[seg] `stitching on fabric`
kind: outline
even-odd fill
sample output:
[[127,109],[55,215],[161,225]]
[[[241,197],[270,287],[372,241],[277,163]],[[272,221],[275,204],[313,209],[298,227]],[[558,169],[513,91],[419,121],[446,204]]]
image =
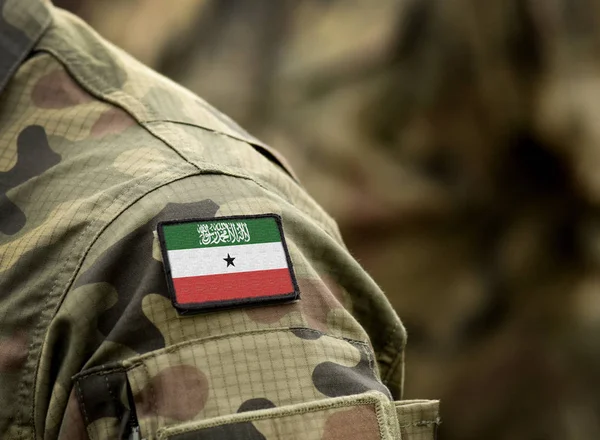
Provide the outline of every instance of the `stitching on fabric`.
[[311,328],[299,326],[289,327],[289,330],[304,330],[309,332],[336,339],[343,340],[352,344],[356,344],[361,345],[368,348],[370,346],[367,342],[354,339],[330,334]]
[[[42,330],[43,317],[47,313],[51,313],[50,322],[60,308],[69,289],[76,277],[91,247],[91,244],[84,252],[76,266],[72,275],[68,280],[66,285],[59,297],[53,312],[48,310],[48,305],[55,292],[60,276],[60,271],[56,276],[49,294],[46,296],[38,324],[34,331],[34,336],[30,345],[30,351],[36,345],[35,341],[39,337]],[[122,198],[126,200],[127,197],[152,179],[153,176],[149,176],[145,179],[143,179],[131,187],[129,191],[125,191],[121,196],[116,199],[118,201]],[[92,218],[90,222],[74,243],[73,249],[79,248],[79,244],[86,235],[98,221]],[[41,357],[41,352],[37,360],[34,369],[33,383],[34,391],[33,396],[35,399],[35,384],[37,379]],[[107,204],[96,218],[100,217],[116,203]],[[25,394],[23,391],[26,382],[22,380],[20,388],[21,399],[25,401]],[[31,412],[32,419],[35,420],[35,404]],[[91,240],[94,244],[100,234],[99,234]],[[40,344],[43,350],[45,340]],[[106,226],[113,222],[109,221]],[[101,228],[102,233],[105,228]]]
[[[235,136],[216,129],[204,126],[194,122],[178,120],[179,119],[160,118],[155,119],[144,119],[139,122],[143,125],[152,124],[157,124],[166,123],[173,124],[190,126],[204,130],[212,133],[230,138],[239,141],[252,145],[262,147],[263,143],[259,139],[254,140],[250,138],[246,138],[239,136]],[[282,163],[281,167],[286,171],[286,176],[290,177]],[[298,183],[292,178],[297,185]],[[135,97],[132,98],[136,99]]]
[[[67,282],[65,289],[60,296],[53,313],[50,318],[50,322],[60,307],[71,285],[79,271],[84,260],[92,246],[104,230],[123,212],[132,204],[128,205],[111,220],[106,223],[104,227],[100,228],[100,232],[92,239],[92,243],[85,251],[78,263],[72,276]],[[38,322],[38,324],[34,329],[32,341],[29,346],[30,354],[37,345],[44,346],[44,341],[40,344],[35,343],[42,329],[42,323],[45,313],[48,313],[48,304],[54,295],[60,276],[60,272],[56,277],[50,290],[50,294],[46,296]],[[122,194],[118,199],[123,198],[126,202],[126,198],[151,180],[154,176],[150,175],[139,181]],[[35,388],[40,364],[41,352],[33,367],[33,385],[34,390],[33,395],[35,399]],[[97,221],[92,220],[85,229],[79,236],[74,244],[74,248],[77,248],[82,239],[91,228],[96,225]],[[26,381],[22,380],[18,391],[20,403],[25,404],[26,397],[24,392],[25,382]],[[35,436],[35,405],[32,405],[30,415],[33,421],[33,430]],[[60,62],[62,59],[55,51],[41,48],[42,51],[46,51],[54,56]],[[115,204],[108,204],[101,213],[102,214]],[[65,62],[60,63],[67,71],[71,72]],[[173,148],[160,137],[155,136],[170,147]],[[191,165],[198,171],[198,167],[186,160]],[[83,83],[87,82],[73,74],[77,78]],[[147,191],[135,201],[150,192]],[[98,97],[89,90],[86,91]],[[125,109],[123,106],[115,104],[119,107]],[[18,421],[23,422],[20,416]],[[165,185],[171,182],[164,182]],[[23,377],[28,376],[24,373]],[[186,159],[179,154],[184,160]],[[136,120],[135,115],[132,114]]]
[[87,412],[85,406],[85,402],[83,396],[82,389],[81,391],[80,381],[77,381],[76,384],[78,398],[81,408],[82,412],[83,412],[86,425],[86,430],[89,425],[89,420]]
[[375,410],[377,422],[378,423],[379,433],[381,439],[385,438],[387,433],[384,429],[386,427],[385,420],[385,414],[383,410],[382,405],[379,403],[375,405]]
[[[197,165],[189,159],[177,148],[170,142],[150,128],[148,123],[133,110],[119,99],[110,97],[99,91],[86,80],[82,75],[78,75],[73,70],[69,69],[69,65],[79,65],[78,60],[74,59],[67,54],[61,54],[49,47],[40,47],[39,50],[44,51],[54,56],[68,72],[72,74],[80,86],[97,99],[104,101],[127,112],[137,123],[140,126],[163,143],[171,150],[175,152],[179,157],[202,173],[209,172],[212,170],[203,170]],[[246,179],[255,183],[270,193],[279,195],[276,192],[268,188],[263,184],[244,174],[240,168],[240,174],[236,174],[219,170],[217,165],[206,163],[215,168],[212,172]],[[139,104],[149,113],[154,113],[154,110],[142,101],[127,93],[120,91],[125,98],[129,98]],[[164,126],[172,137],[178,138],[183,145],[188,143],[170,127],[166,123]],[[328,227],[313,219],[327,234],[337,242],[335,235],[330,232]],[[220,135],[227,136],[226,134],[214,130],[206,129],[210,132]],[[248,140],[239,139],[229,136],[233,139],[252,145]],[[299,183],[289,176],[287,177],[300,187]],[[194,127],[207,129],[204,127],[198,126],[194,124],[187,124]],[[108,88],[108,84],[103,84],[103,88]],[[239,168],[229,166],[227,168],[237,169]],[[164,121],[170,123],[175,123],[170,121]],[[157,119],[156,122],[162,122]]]
[[[170,354],[188,346],[212,341],[223,340],[251,335],[271,333],[281,332],[286,333],[297,329],[315,331],[317,330],[301,327],[279,327],[275,328],[269,328],[253,330],[249,330],[244,332],[231,333],[189,340],[160,349],[140,356],[136,360],[126,362],[131,362],[126,368],[126,372],[136,368],[147,360],[166,354]],[[359,344],[363,346],[369,346],[366,343],[319,332],[322,336],[347,342],[351,344]]]
[[[69,67],[72,66],[81,66],[80,60],[72,57],[70,53],[61,53],[50,47],[41,45],[37,50],[47,52],[55,57],[63,66],[77,81],[79,85],[96,98],[111,104],[125,111],[144,129],[162,142],[186,162],[201,171],[201,169],[169,141],[150,127],[149,123],[164,123],[188,125],[211,132],[215,134],[228,137],[232,139],[252,145],[262,146],[259,140],[254,141],[240,137],[238,138],[228,134],[196,124],[157,118],[153,119],[143,118],[122,99],[112,97],[98,89],[95,85],[91,84],[83,74],[79,75]],[[155,115],[156,111],[141,100],[123,90],[117,90],[123,97],[132,101],[141,106],[149,115]],[[167,124],[162,126],[166,128],[170,136],[178,139],[183,145],[188,143],[180,136]],[[110,86],[102,81],[102,78],[98,77],[97,80],[102,83],[98,85],[100,89],[110,89]],[[298,186],[300,186],[298,182],[294,179],[283,165],[280,166],[287,172],[283,173]],[[56,38],[63,39],[59,34]]]
[[[256,181],[250,178],[222,172],[204,172],[196,167],[196,171],[187,171],[186,174],[168,178],[159,182],[154,187],[149,188],[137,197],[127,201],[129,197],[153,179],[152,175],[140,180],[117,198],[117,202],[122,199],[126,202],[119,211],[115,213],[112,219],[108,220],[101,226],[96,235],[91,238],[89,245],[84,251],[71,276],[68,280],[52,314],[50,321],[55,316],[77,276],[90,251],[108,227],[112,224],[124,213],[140,200],[163,187],[187,178],[207,174],[226,175],[236,178],[242,178],[256,184],[270,194],[282,198],[278,194]],[[46,298],[41,316],[48,312],[47,307],[57,287],[60,274],[58,274]],[[74,244],[74,248],[78,248],[83,238],[99,221],[93,220],[79,236]],[[322,335],[336,339],[368,346],[365,342],[323,333]],[[38,325],[34,331],[34,337],[28,349],[32,350],[35,345],[35,341],[42,329],[42,319],[40,318]],[[34,367],[33,385],[34,389],[33,395],[35,398],[35,386],[39,370],[40,355]],[[19,400],[25,404],[24,381],[22,381],[19,390]],[[302,329],[303,327],[264,329],[258,332],[279,331],[287,331],[295,328]],[[317,221],[312,219],[327,235],[332,236],[327,229]],[[210,339],[196,339],[182,344],[191,344]],[[104,213],[116,204],[108,204],[100,214]],[[33,420],[35,419],[35,405],[33,405],[30,414]],[[177,344],[167,348],[174,350],[183,345]],[[221,335],[218,337],[238,336],[238,335]],[[304,328],[310,331],[315,331],[314,329]],[[126,369],[131,370],[135,365]],[[43,348],[44,341],[40,344]]]
[[[40,44],[39,50],[53,54],[58,61],[77,79],[77,82],[91,94],[97,98],[110,103],[124,110],[135,119],[140,126],[144,126],[142,122],[143,118],[121,100],[109,97],[107,93],[97,89],[83,74],[81,75],[69,68],[69,65],[74,66],[82,66],[80,60],[70,54],[72,52],[62,53],[44,45]],[[189,164],[198,169],[199,168],[168,142],[153,131],[145,127],[148,132],[163,142],[180,157]],[[128,98],[141,106],[149,114],[155,114],[154,109],[125,91],[116,89],[127,99]],[[95,79],[98,83],[99,89],[109,90],[113,89],[110,85],[105,82],[101,76],[96,76]],[[64,36],[56,32],[54,36],[60,40],[65,41]],[[173,135],[176,135],[171,129],[167,130]],[[67,42],[68,47],[72,46]]]
[[[260,302],[265,305],[283,299],[287,300],[292,299],[298,299],[300,292],[292,262],[287,245],[280,215],[273,213],[266,214],[244,215],[237,215],[207,218],[184,218],[158,222],[157,226],[158,238],[160,245],[164,268],[167,274],[167,287],[174,307],[184,313],[201,310],[214,310],[224,306],[237,305],[247,305]],[[291,278],[293,291],[270,297],[246,298],[231,300],[222,300],[210,302],[203,302],[180,304],[177,300],[177,296],[171,275],[172,269],[168,254],[164,228],[173,225],[178,225],[186,223],[193,223],[214,222],[232,220],[244,220],[247,219],[273,219],[276,224],[284,251],[288,272]],[[181,340],[185,339],[182,326],[180,326]]]
[[[280,419],[292,416],[300,415],[333,409],[372,405],[376,406],[381,403],[380,399],[371,394],[371,395],[356,397],[356,395],[342,400],[333,402],[327,401],[314,403],[313,401],[308,405],[304,405],[300,407],[284,413],[282,411],[286,409],[285,406],[277,408],[264,410],[257,410],[255,414],[249,414],[244,417],[236,418],[231,420],[230,416],[221,416],[200,426],[188,426],[161,428],[156,434],[168,433],[169,436],[198,430],[202,430],[217,426],[224,426],[232,423],[249,422],[270,419]],[[315,406],[308,406],[313,403]]]
[[402,396],[403,392],[404,372],[401,373],[400,384],[396,380],[392,380],[392,376],[395,374],[399,367],[403,369],[404,363],[404,355],[406,344],[406,337],[400,338],[402,341],[400,348],[394,345],[396,333],[402,334],[401,327],[397,326],[392,332],[385,345],[384,350],[390,353],[396,353],[392,356],[392,360],[384,373],[382,371],[382,377],[384,382],[393,384],[399,388],[400,392],[400,397]]
[[[157,189],[185,178],[200,174],[197,167],[194,168],[196,172],[192,172],[160,181],[156,186],[145,191],[140,195],[127,203],[128,198],[154,178],[152,174],[145,178],[141,179],[118,197],[115,201],[119,201],[122,199],[126,202],[120,211],[116,212],[113,218],[105,222],[96,235],[91,238],[89,246],[85,250],[76,266],[72,275],[68,280],[52,314],[50,322],[60,308],[65,297],[77,276],[87,256],[94,245],[102,234],[117,218],[138,201]],[[29,347],[31,353],[36,344],[35,341],[42,329],[42,318],[44,314],[48,312],[47,307],[50,300],[54,295],[60,276],[60,272],[55,279],[49,293],[46,298],[38,324],[34,331],[34,336]],[[78,237],[73,247],[78,248],[81,241],[88,231],[99,222],[92,218],[91,221],[84,231]],[[33,396],[35,399],[35,388],[39,369],[41,354],[37,360],[34,367],[33,385],[34,389]],[[24,390],[25,384],[22,380],[18,391],[20,402],[25,403],[26,398]],[[115,203],[109,203],[99,214],[104,214],[107,210],[115,205]],[[35,421],[35,405],[32,405],[30,415]],[[44,341],[40,344],[43,348]],[[35,433],[35,422],[34,424],[34,435]]]
[[158,123],[158,124],[165,123],[189,126],[196,128],[218,135],[251,145],[255,150],[260,149],[272,156],[275,162],[266,156],[262,152],[258,152],[261,154],[271,162],[278,166],[286,177],[294,182],[296,186],[301,187],[301,183],[289,165],[286,165],[276,154],[280,154],[277,150],[264,143],[250,134],[249,137],[245,138],[241,136],[237,136],[204,126],[194,122],[162,118],[160,119],[146,119],[140,123],[144,125]]
[[[51,313],[49,321],[56,315],[91,249],[103,232],[124,212],[137,201],[161,187],[195,174],[205,174],[196,164],[192,162],[162,136],[151,130],[147,124],[142,124],[140,116],[121,100],[114,99],[99,91],[86,80],[85,76],[74,71],[73,67],[80,64],[68,54],[61,54],[53,49],[40,45],[37,50],[44,51],[54,56],[62,65],[77,81],[79,85],[96,98],[113,105],[126,111],[144,128],[163,143],[197,171],[197,173],[190,173],[164,181],[140,195],[129,203],[127,203],[127,198],[134,194],[139,188],[151,181],[154,175],[140,180],[117,198],[123,200],[125,206],[115,214],[113,218],[105,222],[100,228],[97,234],[93,236],[88,247],[84,251],[58,300],[53,310],[47,309],[50,301],[56,294],[60,273],[55,279],[49,294],[46,298],[36,328],[34,329],[32,342],[29,347],[31,353],[36,346],[44,347],[45,342],[35,343],[43,329],[42,325],[46,314]],[[36,388],[36,383],[39,371],[41,356],[41,352],[32,366],[33,370],[33,398],[35,398]],[[74,247],[78,248],[81,241],[88,231],[92,230],[100,222],[92,220],[76,240]],[[19,400],[22,405],[26,406],[25,380],[19,386]],[[127,93],[121,91],[125,97],[131,99],[151,113],[154,112],[146,104]],[[35,436],[35,405],[31,405],[30,415],[33,421],[33,431]],[[234,176],[244,178],[254,182],[272,194],[277,194],[263,185],[248,177],[240,176]],[[165,129],[174,137],[184,141],[166,124]],[[108,204],[100,214],[109,210],[115,204]],[[320,227],[331,236],[328,228]],[[18,421],[22,424],[23,418],[19,416]],[[106,90],[110,87],[106,84],[102,84]],[[228,174],[221,171],[219,174]],[[62,35],[56,37],[62,39]]]
[[112,374],[119,371],[128,372],[142,364],[149,359],[173,352],[190,345],[222,339],[225,339],[263,333],[278,332],[286,333],[295,330],[301,330],[349,343],[353,345],[359,345],[368,349],[369,347],[368,343],[334,335],[330,335],[311,328],[301,327],[285,327],[251,330],[241,333],[233,333],[189,340],[157,350],[151,352],[140,356],[133,361],[129,360],[123,361],[131,364],[126,367],[121,365],[103,369],[95,369],[89,373],[85,371],[74,376],[79,380],[95,376],[104,376]]
[[121,365],[117,366],[112,366],[108,368],[92,368],[83,372],[77,374],[73,376],[73,380],[77,380],[84,379],[91,376],[97,375],[99,376],[111,374],[121,371],[123,372],[125,371]]
[[440,418],[439,417],[434,420],[426,420],[414,422],[406,424],[400,425],[400,428],[415,427],[421,427],[435,425],[440,425],[442,422]]
[[[166,139],[158,134],[148,126],[148,123],[155,122],[160,122],[160,119],[152,120],[145,120],[127,105],[117,98],[113,98],[99,90],[86,79],[84,75],[78,75],[69,68],[69,64],[77,66],[81,65],[80,61],[67,54],[62,54],[49,47],[41,46],[38,50],[47,52],[53,55],[63,66],[66,70],[70,72],[80,85],[97,98],[124,110],[135,119],[137,123],[162,142],[186,162],[201,171],[199,167],[185,156]],[[143,107],[150,114],[155,114],[154,110],[142,101],[125,92],[120,90],[124,97],[132,100]],[[178,138],[184,144],[188,144],[180,136],[167,125],[164,125],[170,135]],[[331,234],[328,227],[324,227],[318,222],[322,229],[336,241],[335,234]],[[255,182],[265,189],[271,192],[268,188],[248,176],[235,176],[245,178]],[[284,174],[298,186],[300,186],[298,182],[287,173]],[[210,131],[220,135],[228,136],[224,133],[208,129]],[[108,84],[102,83],[100,87],[106,89],[110,88]],[[238,140],[253,145],[249,140],[237,139]],[[189,124],[195,127],[202,128],[207,128],[193,124]],[[58,35],[56,37],[62,39],[62,36]],[[100,77],[96,80],[103,81]],[[233,139],[237,138],[229,136]]]
[[[189,163],[194,164],[185,157],[185,156],[147,126],[147,124],[155,122],[168,122],[186,124],[185,121],[173,121],[158,117],[159,115],[154,108],[141,100],[121,89],[114,89],[99,76],[95,78],[97,84],[94,84],[87,79],[86,75],[76,75],[72,72],[73,76],[77,78],[81,85],[84,85],[87,91],[95,96],[127,111],[136,121],[140,125],[144,127],[156,137],[160,139],[164,142],[180,156]],[[71,52],[61,52],[57,51],[51,47],[41,45],[37,49],[41,51],[46,51],[53,54],[71,72],[66,65],[83,66],[80,60],[72,55]],[[120,93],[125,99],[129,99],[143,108],[148,115],[154,116],[154,118],[144,118],[134,110],[121,99],[109,97],[105,90],[111,90]],[[210,131],[225,136],[251,144],[261,146],[261,140],[255,139],[250,135],[246,138],[242,137],[236,137],[220,131],[192,123],[187,124]],[[180,87],[182,91],[188,91],[184,88],[175,82],[171,82],[173,86]],[[59,34],[55,34],[54,37],[64,41],[64,37]],[[171,136],[176,134],[169,129]]]
[[[53,49],[42,46],[38,50],[47,52],[55,57],[67,71],[75,77],[80,86],[96,98],[112,104],[117,107],[127,111],[141,126],[171,149],[187,163],[192,166],[198,171],[202,171],[197,165],[190,161],[161,136],[140,122],[141,118],[123,103],[112,99],[92,87],[83,75],[79,75],[69,66],[80,64],[67,54],[63,56]],[[118,212],[112,220],[106,222],[97,235],[93,237],[90,245],[84,252],[71,277],[67,282],[65,289],[59,298],[50,318],[50,322],[60,307],[69,289],[76,277],[91,248],[101,234],[116,218],[139,199],[152,191],[148,191]],[[32,342],[29,347],[31,353],[35,347],[39,345],[43,348],[44,340],[39,344],[34,342],[40,337],[44,315],[49,312],[48,307],[51,298],[55,297],[55,292],[60,276],[60,272],[55,279],[49,294],[46,298],[36,327],[33,333]],[[149,181],[155,176],[149,176],[135,184],[119,198],[124,200]],[[41,355],[39,355],[33,367],[33,395],[35,399],[35,389],[40,363]],[[98,222],[92,220],[75,242],[74,247],[78,248],[82,239]],[[19,401],[26,406],[25,380],[19,385]],[[123,95],[132,99],[143,106],[148,112],[152,113],[150,108],[146,104],[130,95],[123,92]],[[35,435],[35,405],[31,405],[30,414],[34,427]],[[108,204],[101,214],[107,211],[114,204]],[[169,132],[176,137],[180,137],[165,125]],[[160,186],[168,184],[179,179],[171,179]],[[23,419],[19,415],[18,420],[22,426]],[[107,84],[103,84],[106,89]],[[180,176],[184,178],[189,176]]]
[[[130,187],[128,191],[125,191],[115,199],[113,203],[107,203],[105,208],[96,217],[96,219],[91,219],[89,224],[76,240],[73,247],[75,249],[79,248],[79,244],[90,230],[98,223],[97,218],[101,216],[117,203],[122,200],[126,203],[121,211],[117,212],[113,218],[105,223],[91,240],[89,245],[77,263],[72,275],[68,280],[63,291],[60,296],[49,320],[51,321],[60,308],[69,289],[74,281],[82,266],[84,261],[92,247],[107,227],[111,224],[134,203],[152,191],[153,190],[146,191],[132,202],[127,205],[127,199],[137,191],[153,179],[154,175],[149,175]],[[35,347],[37,339],[42,330],[42,324],[45,313],[49,313],[48,304],[54,295],[60,276],[60,271],[56,277],[50,290],[50,294],[47,295],[36,327],[33,334],[32,342],[29,347],[30,351]],[[39,366],[41,358],[41,352],[34,366],[33,385],[34,389],[33,396],[35,399],[35,387],[39,370]],[[23,391],[25,386],[25,381],[21,381],[21,385],[19,391],[20,400],[25,404],[25,392]],[[35,406],[33,404],[30,415],[34,421],[34,435],[35,433]],[[153,189],[155,190],[170,183],[174,180],[169,179]],[[42,341],[41,346],[43,350],[44,341]]]
[[104,377],[104,381],[105,383],[110,396],[115,405],[115,407],[117,411],[117,417],[119,421],[122,419],[122,411],[120,403],[110,388],[109,382],[108,379],[109,374],[105,374]]
[[[78,72],[74,71],[73,66],[78,66],[82,64],[68,54],[61,53],[50,47],[42,46],[38,50],[46,52],[54,56],[72,76],[76,79],[78,84],[94,97],[108,103],[125,111],[143,128],[148,132],[161,141],[187,163],[199,170],[201,169],[191,161],[162,137],[143,123],[143,118],[121,99],[115,99],[100,91],[87,80],[84,75],[79,74]],[[125,98],[129,98],[137,104],[141,105],[149,114],[154,112],[150,107],[138,99],[127,93],[122,90],[118,90]],[[99,86],[105,89],[109,89],[109,85],[104,83]],[[170,136],[179,137],[170,129],[168,129]],[[101,81],[101,77],[96,79]]]
[[[235,174],[231,172],[226,172],[219,169],[220,167],[214,164],[206,163],[207,166],[213,166],[213,170],[204,170],[189,159],[167,139],[160,135],[150,128],[148,122],[163,122],[158,119],[154,121],[146,121],[119,99],[110,97],[99,91],[84,78],[83,75],[78,75],[73,70],[69,69],[69,65],[80,65],[79,61],[66,54],[61,54],[49,47],[42,47],[38,50],[44,51],[54,56],[68,72],[72,74],[77,81],[79,85],[96,98],[108,103],[125,111],[136,121],[139,126],[158,139],[187,163],[197,169],[201,174],[206,173],[212,173],[228,175],[249,180],[255,183],[268,192],[281,198],[276,192],[249,176],[244,174],[242,169],[228,165],[227,168],[238,170]],[[139,104],[149,113],[154,113],[154,110],[142,101],[125,92],[120,90],[124,97],[132,100]],[[167,124],[164,126],[172,137],[177,138],[183,145],[188,143]],[[332,239],[337,240],[335,236],[329,231],[329,227],[313,219]],[[194,127],[208,130],[208,131],[219,135],[228,136],[224,133],[212,130],[193,124],[186,124]],[[239,139],[229,136],[231,138],[252,145],[248,140]],[[299,188],[299,183],[285,173]],[[108,84],[102,84],[103,88],[108,88]],[[164,122],[173,123],[175,122],[165,120]]]

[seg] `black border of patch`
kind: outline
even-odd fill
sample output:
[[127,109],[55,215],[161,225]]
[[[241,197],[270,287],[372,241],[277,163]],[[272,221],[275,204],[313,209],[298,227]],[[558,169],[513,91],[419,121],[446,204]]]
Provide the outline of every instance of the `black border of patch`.
[[[167,284],[172,304],[179,314],[183,315],[228,309],[247,306],[268,305],[291,302],[300,299],[300,293],[293,268],[292,261],[290,257],[282,225],[282,220],[280,216],[276,214],[262,214],[260,215],[240,215],[220,217],[204,218],[195,218],[176,220],[162,221],[157,223],[157,232],[159,240]],[[185,304],[179,304],[176,297],[171,272],[171,268],[169,260],[164,236],[163,227],[169,225],[196,222],[211,222],[225,220],[252,219],[258,218],[271,218],[275,219],[280,235],[294,290],[289,293],[273,296],[256,297],[244,299]]]

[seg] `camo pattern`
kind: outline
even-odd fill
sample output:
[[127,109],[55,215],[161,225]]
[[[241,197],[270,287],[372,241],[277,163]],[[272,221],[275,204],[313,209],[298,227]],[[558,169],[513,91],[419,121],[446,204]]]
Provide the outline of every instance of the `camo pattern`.
[[399,419],[392,403],[379,393],[371,392],[358,396],[330,399],[291,406],[283,410],[271,407],[267,407],[251,412],[243,407],[234,415],[193,423],[187,423],[175,428],[160,429],[158,439],[187,440],[195,439],[208,440],[227,438],[232,439],[273,440],[294,439],[319,439],[326,440],[359,439],[370,440],[408,438],[413,437],[400,437],[399,426],[405,423],[404,419]]
[[[334,221],[306,194],[278,155],[193,94],[153,72],[104,41],[77,18],[38,0],[0,0],[0,34],[13,60],[10,68],[0,69],[0,79],[5,79],[0,101],[0,396],[10,396],[12,403],[0,405],[0,437],[11,439],[109,439],[127,436],[137,418],[143,438],[155,438],[159,431],[182,424],[268,408],[285,412],[297,405],[374,392],[389,403],[401,397],[405,330],[381,291],[346,250]],[[265,214],[280,214],[302,299],[292,304],[223,311],[180,318],[169,301],[155,229],[159,221],[183,218]],[[348,431],[348,415],[330,414],[324,429],[338,439]],[[355,420],[368,432],[374,417],[365,413]],[[304,423],[302,417],[289,425],[291,429]]]
[[[188,2],[178,8],[151,0],[106,3],[95,0],[62,0],[91,22],[100,33],[217,105],[289,157],[307,189],[334,216],[350,249],[379,283],[402,318],[408,333],[405,397],[442,396],[444,406],[440,437],[449,440],[513,440],[518,439],[575,440],[600,438],[600,347],[595,339],[600,327],[599,145],[599,97],[600,0],[412,0],[272,2],[243,0]],[[153,39],[142,31],[151,23]]]

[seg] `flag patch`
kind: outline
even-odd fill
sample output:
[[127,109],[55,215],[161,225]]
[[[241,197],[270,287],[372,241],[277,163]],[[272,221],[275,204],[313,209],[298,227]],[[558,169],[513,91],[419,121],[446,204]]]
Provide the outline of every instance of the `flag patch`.
[[244,216],[170,221],[158,223],[158,232],[167,281],[172,301],[175,307],[181,314],[255,304],[267,304],[293,301],[300,297],[284,236],[280,217],[274,214],[255,216]]

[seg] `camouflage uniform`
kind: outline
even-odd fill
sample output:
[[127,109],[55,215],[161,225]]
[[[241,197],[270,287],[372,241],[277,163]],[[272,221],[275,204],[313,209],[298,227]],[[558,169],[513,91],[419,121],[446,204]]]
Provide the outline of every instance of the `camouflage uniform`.
[[[0,397],[0,439],[235,438],[373,438],[432,439],[438,424],[436,401],[400,401],[403,378],[404,329],[381,291],[349,254],[341,240],[336,224],[308,197],[278,155],[193,94],[144,67],[103,40],[77,18],[38,0],[0,0]],[[302,299],[292,304],[230,310],[180,317],[168,299],[162,260],[155,232],[158,221],[186,218],[262,214],[280,214]]]

